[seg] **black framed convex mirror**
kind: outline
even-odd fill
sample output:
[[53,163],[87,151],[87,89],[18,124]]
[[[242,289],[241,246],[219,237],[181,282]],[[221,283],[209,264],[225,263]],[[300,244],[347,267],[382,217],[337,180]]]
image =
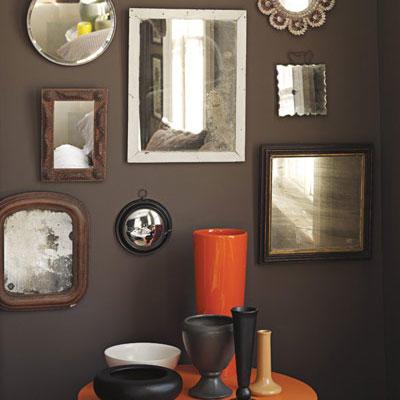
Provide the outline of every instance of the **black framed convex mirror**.
[[172,232],[172,219],[167,209],[161,204],[153,200],[147,198],[147,191],[141,190],[139,193],[139,199],[127,204],[118,215],[115,227],[116,235],[119,242],[124,249],[133,254],[140,255],[148,254],[157,250],[165,244]]

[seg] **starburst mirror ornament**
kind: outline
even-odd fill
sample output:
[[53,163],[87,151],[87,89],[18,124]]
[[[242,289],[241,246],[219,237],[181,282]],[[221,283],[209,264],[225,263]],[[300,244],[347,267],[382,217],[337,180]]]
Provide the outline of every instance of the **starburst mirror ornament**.
[[279,30],[288,29],[291,34],[298,36],[302,35],[307,31],[308,27],[316,28],[322,26],[326,20],[326,13],[335,7],[335,0],[258,0],[258,8],[263,14],[269,17],[270,24],[275,28]]

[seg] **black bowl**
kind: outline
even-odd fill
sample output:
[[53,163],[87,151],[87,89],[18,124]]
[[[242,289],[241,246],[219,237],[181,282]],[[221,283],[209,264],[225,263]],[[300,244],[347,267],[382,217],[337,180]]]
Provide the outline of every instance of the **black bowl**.
[[126,366],[120,366],[106,369],[97,374],[94,380],[94,391],[101,400],[175,400],[181,392],[183,384],[181,376],[175,371],[162,367],[146,365],[128,365]]

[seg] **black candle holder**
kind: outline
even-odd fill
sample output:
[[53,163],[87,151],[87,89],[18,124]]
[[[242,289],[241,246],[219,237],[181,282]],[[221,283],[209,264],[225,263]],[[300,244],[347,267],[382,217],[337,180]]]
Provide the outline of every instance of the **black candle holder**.
[[236,307],[231,310],[233,318],[234,332],[234,337],[236,357],[238,388],[236,394],[237,400],[251,400],[251,393],[249,389],[251,375],[254,347],[258,308],[252,307]]

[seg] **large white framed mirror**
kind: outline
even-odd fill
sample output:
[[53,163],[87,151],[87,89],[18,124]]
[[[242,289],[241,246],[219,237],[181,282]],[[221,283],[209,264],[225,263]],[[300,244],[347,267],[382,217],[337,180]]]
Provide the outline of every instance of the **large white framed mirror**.
[[128,153],[128,163],[198,162],[245,162],[245,115],[246,93],[246,35],[247,29],[246,10],[190,10],[158,9],[130,9]]

